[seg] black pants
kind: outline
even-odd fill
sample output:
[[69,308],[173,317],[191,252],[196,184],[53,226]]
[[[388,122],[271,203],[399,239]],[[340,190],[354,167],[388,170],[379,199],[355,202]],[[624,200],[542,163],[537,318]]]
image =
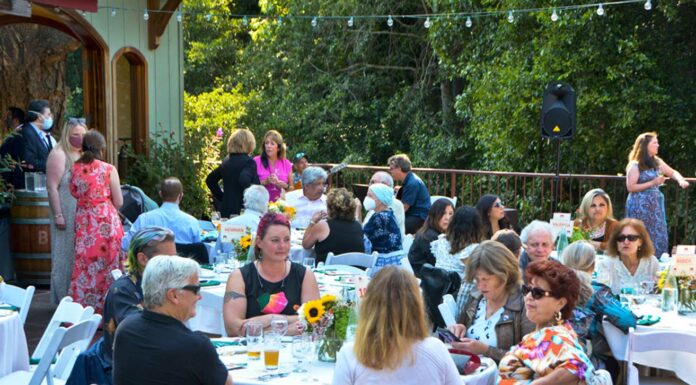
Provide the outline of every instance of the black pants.
[[424,220],[419,217],[411,216],[406,216],[405,219],[405,230],[406,234],[415,234],[420,228],[423,224]]

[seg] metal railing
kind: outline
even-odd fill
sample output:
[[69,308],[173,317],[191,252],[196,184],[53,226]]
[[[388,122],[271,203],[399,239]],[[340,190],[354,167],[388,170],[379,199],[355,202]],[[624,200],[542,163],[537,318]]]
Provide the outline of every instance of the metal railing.
[[[415,168],[413,170],[425,183],[431,195],[440,195],[458,198],[458,205],[465,204],[474,205],[483,194],[491,193],[500,196],[505,205],[518,211],[519,223],[522,226],[534,219],[548,220],[552,215],[552,200],[556,174],[447,169]],[[617,219],[623,218],[625,202],[628,193],[625,184],[625,176],[572,174],[560,174],[560,194],[557,211],[575,213],[585,193],[594,188],[603,188],[612,199],[614,215]],[[694,244],[696,240],[696,228],[689,219],[691,215],[689,201],[695,198],[696,185],[686,190],[679,188],[675,181],[669,181],[662,189],[665,196],[665,206],[670,235],[670,245]],[[388,167],[380,167],[364,165],[349,165],[346,169],[330,177],[330,185],[350,188],[355,184],[367,184],[375,171],[388,171]],[[313,164],[321,167],[330,168],[336,164]],[[696,178],[686,178],[692,185],[696,182]]]

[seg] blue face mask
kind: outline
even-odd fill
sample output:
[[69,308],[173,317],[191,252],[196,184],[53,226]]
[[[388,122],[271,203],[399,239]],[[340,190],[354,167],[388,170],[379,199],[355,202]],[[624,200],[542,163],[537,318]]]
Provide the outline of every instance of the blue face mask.
[[43,130],[46,131],[50,131],[53,125],[53,118],[45,118],[43,124]]

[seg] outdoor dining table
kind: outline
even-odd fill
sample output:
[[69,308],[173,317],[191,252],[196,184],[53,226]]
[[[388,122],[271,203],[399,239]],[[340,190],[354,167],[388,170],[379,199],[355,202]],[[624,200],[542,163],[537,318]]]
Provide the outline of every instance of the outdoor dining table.
[[[302,263],[304,259],[309,257],[314,258],[315,254],[314,249],[306,249],[302,247],[302,241],[305,229],[292,229],[291,234],[291,247],[289,255],[289,259],[294,262]],[[204,243],[208,252],[208,255],[210,263],[214,263],[216,256],[222,251],[217,249],[220,247],[216,241],[209,241]]]
[[[229,351],[226,347],[218,348],[221,361],[229,368],[241,368],[230,371],[235,384],[248,385],[268,384],[299,385],[313,384],[324,385],[329,385],[332,381],[335,363],[320,362],[315,358],[304,364],[307,373],[299,373],[293,372],[296,366],[292,355],[290,339],[285,336],[282,349],[280,351],[278,370],[268,371],[264,370],[263,353],[260,360],[249,361],[243,346],[233,347]],[[482,366],[471,374],[461,376],[463,385],[495,385],[498,373],[496,363],[491,358],[481,357]],[[235,339],[222,339],[226,341]]]
[[[641,305],[631,307],[632,311],[639,316],[660,316],[660,321],[650,326],[637,325],[636,329],[637,333],[650,331],[667,330],[685,334],[696,335],[696,312],[685,315],[680,315],[675,312],[661,312],[659,305],[659,295],[648,295],[646,301]],[[689,384],[696,384],[696,355],[682,352],[670,351],[653,351],[632,354],[634,362],[642,365],[670,370],[675,372],[679,378]],[[628,335],[604,320],[603,325],[607,341],[615,358],[622,361],[626,360],[626,356],[628,344]]]
[[0,345],[0,378],[16,371],[25,370],[29,370],[29,359],[27,342],[23,326],[17,311],[4,309],[0,309],[0,341],[3,341]]

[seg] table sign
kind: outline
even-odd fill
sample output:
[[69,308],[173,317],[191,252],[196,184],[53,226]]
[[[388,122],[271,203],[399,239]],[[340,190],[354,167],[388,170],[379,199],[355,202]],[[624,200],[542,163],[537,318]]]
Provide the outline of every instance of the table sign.
[[552,225],[554,233],[554,238],[560,234],[560,231],[565,231],[568,238],[572,236],[573,227],[573,223],[570,213],[554,213],[550,223]]
[[221,241],[224,243],[230,243],[234,241],[237,241],[243,237],[247,232],[247,226],[240,224],[228,224],[226,223],[221,225]]
[[696,246],[690,245],[679,245],[677,248],[677,252],[672,259],[671,274],[678,276],[696,277]]
[[357,275],[355,278],[355,289],[357,301],[360,302],[360,301],[365,295],[369,281],[369,278],[365,275]]

